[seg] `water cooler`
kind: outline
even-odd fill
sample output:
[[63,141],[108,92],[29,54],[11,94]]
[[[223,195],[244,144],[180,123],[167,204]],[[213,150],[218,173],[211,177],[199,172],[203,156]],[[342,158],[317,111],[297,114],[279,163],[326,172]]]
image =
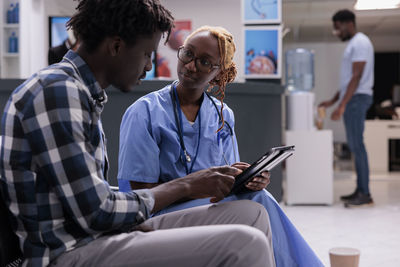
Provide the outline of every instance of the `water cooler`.
[[315,95],[313,91],[314,83],[314,55],[312,51],[301,48],[286,51],[286,55],[286,124],[285,140],[287,145],[295,145],[295,154],[286,160],[286,193],[284,197],[287,204],[291,205],[296,204],[326,204],[328,205],[333,203],[333,139],[331,130],[317,130],[314,123]]

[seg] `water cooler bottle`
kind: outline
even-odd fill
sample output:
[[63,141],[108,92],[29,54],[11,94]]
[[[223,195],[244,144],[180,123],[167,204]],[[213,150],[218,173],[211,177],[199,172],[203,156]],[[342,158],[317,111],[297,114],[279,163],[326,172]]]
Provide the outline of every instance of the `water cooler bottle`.
[[301,48],[286,51],[286,114],[287,130],[310,130],[314,128],[314,114],[313,110],[314,104],[314,92],[312,92],[314,85],[314,54],[309,50]]

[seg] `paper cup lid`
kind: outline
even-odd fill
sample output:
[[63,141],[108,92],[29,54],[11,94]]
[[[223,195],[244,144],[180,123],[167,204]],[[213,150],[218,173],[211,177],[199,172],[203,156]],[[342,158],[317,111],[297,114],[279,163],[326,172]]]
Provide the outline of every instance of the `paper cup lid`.
[[361,251],[355,248],[345,247],[336,247],[329,250],[330,255],[331,254],[342,255],[344,256],[347,255],[351,256],[354,255],[359,255]]

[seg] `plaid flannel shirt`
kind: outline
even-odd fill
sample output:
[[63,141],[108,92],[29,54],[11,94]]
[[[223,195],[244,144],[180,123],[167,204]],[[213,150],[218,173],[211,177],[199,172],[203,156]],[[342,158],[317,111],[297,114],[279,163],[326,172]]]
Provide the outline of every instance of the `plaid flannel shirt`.
[[61,254],[91,241],[103,233],[111,231],[130,231],[135,224],[140,223],[148,217],[154,205],[154,198],[149,190],[142,190],[126,193],[112,191],[105,180],[107,171],[107,160],[104,135],[101,124],[100,115],[107,97],[95,79],[87,64],[76,53],[69,51],[61,62],[38,72],[26,81],[14,91],[6,105],[1,124],[1,145],[0,176],[2,195],[12,214],[11,218],[22,248],[26,266],[45,266]]

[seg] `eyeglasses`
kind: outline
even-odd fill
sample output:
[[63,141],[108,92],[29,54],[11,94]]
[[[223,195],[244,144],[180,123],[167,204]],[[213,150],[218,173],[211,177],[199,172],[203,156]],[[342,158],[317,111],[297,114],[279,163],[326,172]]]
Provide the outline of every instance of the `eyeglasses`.
[[178,48],[178,54],[177,52],[178,59],[184,63],[185,64],[187,64],[194,60],[196,69],[200,71],[201,72],[208,73],[212,71],[212,70],[220,67],[220,65],[212,64],[209,59],[205,58],[206,57],[199,58],[195,57],[193,52],[189,49],[184,47],[185,46],[182,46]]

